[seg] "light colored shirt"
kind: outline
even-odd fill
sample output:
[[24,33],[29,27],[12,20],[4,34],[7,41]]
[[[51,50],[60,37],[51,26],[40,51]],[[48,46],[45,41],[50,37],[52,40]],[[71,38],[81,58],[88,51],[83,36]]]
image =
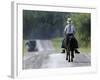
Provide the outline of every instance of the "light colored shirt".
[[67,34],[74,34],[76,32],[75,28],[73,24],[69,24],[65,26],[64,33]]

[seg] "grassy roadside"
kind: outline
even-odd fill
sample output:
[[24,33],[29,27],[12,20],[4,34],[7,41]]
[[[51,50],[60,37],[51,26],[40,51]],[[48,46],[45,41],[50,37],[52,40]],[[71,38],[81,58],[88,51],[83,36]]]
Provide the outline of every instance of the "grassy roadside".
[[91,48],[89,47],[82,47],[78,49],[80,50],[79,51],[84,53],[85,54],[90,54],[91,52]]
[[52,38],[53,45],[55,49],[56,52],[58,53],[62,51],[62,48],[61,47],[63,38],[61,37],[57,37],[53,39]]
[[56,52],[59,52],[57,53],[61,52],[62,48],[61,47],[63,38],[62,37],[59,37],[52,39],[53,44],[56,50]]
[[22,43],[23,47],[23,53],[22,51],[23,54],[21,55],[25,56],[27,52],[27,49],[25,45],[26,41],[27,40],[23,40],[23,45]]

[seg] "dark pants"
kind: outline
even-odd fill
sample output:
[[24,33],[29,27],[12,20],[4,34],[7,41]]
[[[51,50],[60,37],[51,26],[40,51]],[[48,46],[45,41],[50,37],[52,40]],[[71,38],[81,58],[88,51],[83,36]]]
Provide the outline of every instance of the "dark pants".
[[[66,47],[68,44],[70,37],[71,35],[73,39],[73,43],[72,43],[74,48],[78,48],[78,42],[74,36],[73,34],[67,34],[66,37],[66,39],[63,39],[62,42],[61,48],[66,48]],[[66,40],[66,41],[65,42],[65,40]]]

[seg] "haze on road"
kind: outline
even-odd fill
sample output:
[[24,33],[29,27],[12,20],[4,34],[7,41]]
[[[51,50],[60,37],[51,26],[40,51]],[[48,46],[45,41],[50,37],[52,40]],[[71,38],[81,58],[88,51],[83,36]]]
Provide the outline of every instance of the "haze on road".
[[40,51],[36,52],[27,52],[27,55],[23,57],[23,69],[36,69],[51,68],[58,68],[73,67],[78,67],[91,66],[91,57],[87,55],[86,54],[81,52],[81,54],[75,54],[75,56],[74,61],[69,63],[70,62],[66,61],[66,54],[63,54],[59,52],[60,53],[55,52],[55,50],[53,46],[51,41],[49,40],[39,40],[37,41],[38,45]]

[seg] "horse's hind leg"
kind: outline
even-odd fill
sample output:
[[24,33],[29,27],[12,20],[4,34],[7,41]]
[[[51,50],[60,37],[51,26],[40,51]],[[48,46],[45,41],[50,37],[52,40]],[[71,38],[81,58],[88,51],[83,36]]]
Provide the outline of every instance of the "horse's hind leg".
[[66,52],[66,60],[68,60],[69,52]]
[[71,62],[73,62],[74,55],[74,51],[72,49],[71,54]]
[[70,52],[68,52],[68,62],[70,62]]

